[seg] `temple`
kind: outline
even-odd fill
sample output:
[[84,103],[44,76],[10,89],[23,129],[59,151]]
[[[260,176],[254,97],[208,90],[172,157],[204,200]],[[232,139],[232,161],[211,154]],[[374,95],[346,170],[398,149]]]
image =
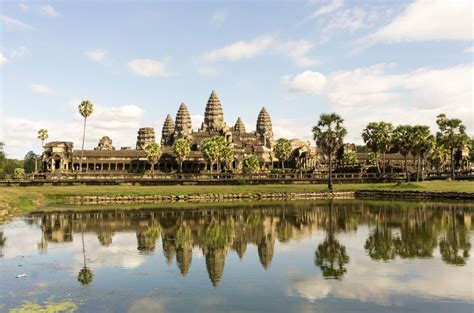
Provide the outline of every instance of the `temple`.
[[[190,143],[191,151],[183,164],[183,171],[189,173],[197,173],[210,171],[210,166],[200,151],[201,142],[205,139],[215,136],[221,136],[233,146],[234,160],[225,170],[238,173],[242,171],[242,162],[245,156],[251,154],[256,155],[261,165],[261,171],[270,170],[280,165],[274,154],[272,149],[274,141],[271,117],[265,107],[260,110],[256,124],[255,131],[248,131],[242,120],[239,116],[234,125],[230,127],[225,120],[222,105],[215,91],[212,91],[205,107],[204,120],[197,130],[193,130],[191,116],[186,105],[181,103],[174,119],[168,113],[163,124],[160,141],[156,140],[155,130],[151,127],[139,128],[135,148],[128,147],[114,148],[111,137],[105,136],[100,139],[97,146],[92,150],[84,150],[81,157],[81,150],[74,149],[72,142],[53,141],[45,144],[42,159],[42,168],[44,172],[65,174],[70,173],[85,172],[90,174],[97,173],[144,173],[152,168],[144,154],[144,149],[149,143],[156,142],[161,143],[162,155],[154,169],[166,173],[171,173],[178,170],[178,164],[172,149],[173,142],[180,138],[184,138]],[[286,162],[289,168],[296,167],[297,163],[300,167],[309,168],[315,165],[316,159],[316,153],[315,148],[311,148],[308,141],[292,139],[292,157]]]

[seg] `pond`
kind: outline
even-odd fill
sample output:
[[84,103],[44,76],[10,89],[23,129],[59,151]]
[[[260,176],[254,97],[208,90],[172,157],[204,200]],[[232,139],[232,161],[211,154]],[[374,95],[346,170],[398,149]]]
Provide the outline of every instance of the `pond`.
[[474,203],[435,203],[341,200],[238,204],[222,207],[217,204],[169,208],[91,209],[70,212],[50,211],[19,217],[0,226],[0,312],[24,312],[45,310],[88,312],[403,312],[471,312],[474,303],[472,245]]

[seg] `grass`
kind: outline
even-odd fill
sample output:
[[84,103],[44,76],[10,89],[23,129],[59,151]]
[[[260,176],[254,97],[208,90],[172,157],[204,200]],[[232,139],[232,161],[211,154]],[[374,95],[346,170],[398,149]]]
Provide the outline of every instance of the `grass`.
[[[199,194],[211,194],[245,193],[252,194],[259,193],[282,192],[304,192],[327,191],[327,186],[323,184],[292,184],[288,185],[280,184],[278,185],[243,185],[201,186],[184,186],[180,185],[172,186],[54,186],[32,187],[0,187],[0,210],[6,209],[11,212],[18,211],[24,212],[51,205],[61,205],[67,196],[95,195],[99,196],[112,195],[176,195]],[[364,184],[334,184],[334,191],[378,190],[412,190],[442,192],[474,192],[474,182],[464,181],[427,181],[416,183],[415,182],[398,184],[390,183]]]

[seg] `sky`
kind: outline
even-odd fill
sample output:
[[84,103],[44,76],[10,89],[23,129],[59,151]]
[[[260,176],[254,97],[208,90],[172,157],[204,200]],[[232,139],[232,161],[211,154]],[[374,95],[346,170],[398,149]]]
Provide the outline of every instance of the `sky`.
[[321,113],[335,112],[341,115],[348,130],[346,142],[362,143],[361,132],[370,121],[388,121],[394,124],[428,124],[434,133],[437,129],[435,122],[437,114],[446,113],[449,117],[462,119],[472,136],[474,127],[473,102],[474,4],[468,0],[364,1],[325,0],[316,1],[102,1],[0,1],[0,140],[8,157],[21,158],[30,150],[40,153],[42,147],[36,132],[41,128],[49,129],[49,140],[73,141],[75,148],[80,148],[83,120],[76,108],[82,100],[91,100],[96,110],[88,120],[85,148],[92,149],[102,136],[110,136],[115,147],[135,146],[138,127],[154,127],[157,139],[161,138],[161,127],[167,114],[175,116],[181,102],[187,103],[195,130],[200,126],[211,90],[215,89],[222,103],[225,119],[230,127],[241,117],[248,131],[253,131],[259,111],[265,105],[272,119],[275,137],[308,139],[314,146],[311,130]]

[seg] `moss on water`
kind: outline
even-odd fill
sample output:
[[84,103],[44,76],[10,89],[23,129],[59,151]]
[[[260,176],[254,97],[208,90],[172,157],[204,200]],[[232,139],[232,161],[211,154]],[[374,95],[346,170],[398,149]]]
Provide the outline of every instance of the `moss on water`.
[[78,308],[76,304],[71,300],[67,299],[59,302],[55,302],[51,300],[47,300],[42,304],[35,303],[30,301],[26,301],[19,307],[10,309],[9,312],[12,313],[25,313],[29,312],[38,313],[45,313],[68,312],[75,312]]

